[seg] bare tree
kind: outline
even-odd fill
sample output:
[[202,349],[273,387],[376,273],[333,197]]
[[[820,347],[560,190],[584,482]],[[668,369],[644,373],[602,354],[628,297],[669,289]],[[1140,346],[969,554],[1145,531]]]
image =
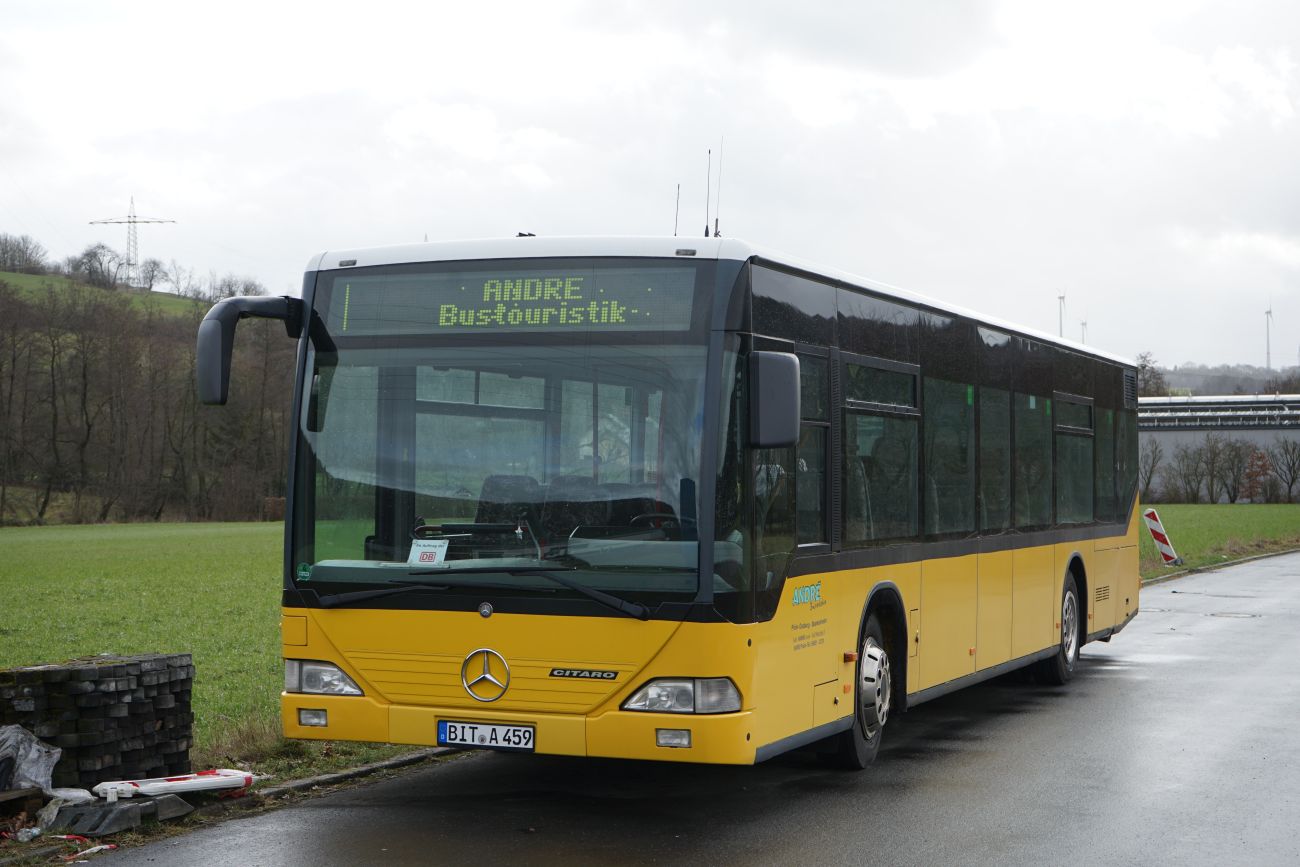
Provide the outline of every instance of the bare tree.
[[0,271],[39,274],[44,273],[47,266],[47,252],[43,245],[26,235],[18,236],[0,233]]
[[208,289],[205,298],[213,302],[236,296],[243,296],[266,295],[266,288],[256,280],[252,278],[231,273],[218,277],[214,271],[209,274]]
[[1256,450],[1250,442],[1240,439],[1229,439],[1223,444],[1219,480],[1230,503],[1236,503],[1243,494],[1252,456]]
[[17,416],[18,408],[26,393],[28,378],[21,374],[29,357],[31,342],[30,325],[27,321],[27,306],[17,293],[6,283],[0,280],[0,526],[5,522],[9,485],[14,476],[14,470],[23,447],[24,427],[18,424]]
[[1276,481],[1272,475],[1272,465],[1265,450],[1252,447],[1245,478],[1243,496],[1253,503],[1266,502],[1268,498],[1270,480],[1276,488]]
[[1143,352],[1137,356],[1138,368],[1137,375],[1139,396],[1164,396],[1168,394],[1168,388],[1163,370],[1158,367],[1158,363],[1151,352]]
[[1300,440],[1276,436],[1274,447],[1268,451],[1273,473],[1285,493],[1286,503],[1294,502],[1295,489],[1300,480]]
[[200,284],[190,269],[186,269],[173,259],[165,268],[161,278],[164,283],[171,286],[173,292],[179,295],[199,299],[203,297]]
[[1143,442],[1139,452],[1138,469],[1142,503],[1150,501],[1161,462],[1164,456],[1163,449],[1158,441],[1153,437],[1149,437]]
[[78,255],[69,259],[68,264],[71,275],[81,279],[95,287],[111,289],[117,286],[119,277],[126,264],[125,258],[101,242],[89,246]]
[[[166,312],[151,298],[141,305],[103,289],[115,285],[122,262],[110,248],[95,244],[67,261],[78,285],[51,284],[31,298],[0,282],[0,518],[4,523],[64,520],[153,519],[165,517],[247,519],[260,516],[265,498],[283,496],[289,431],[293,425],[289,404],[295,348],[270,322],[249,322],[247,336],[236,343],[232,362],[240,383],[224,412],[199,406],[194,389],[194,332],[207,306],[198,304],[181,314]],[[156,264],[157,280],[196,295],[209,288],[174,261],[169,269]],[[253,278],[229,275],[212,279],[220,295],[261,294],[266,290]]]
[[165,267],[161,261],[155,258],[150,258],[141,263],[139,269],[139,278],[141,287],[151,292],[157,283],[164,279]]
[[1227,440],[1221,435],[1214,433],[1208,433],[1205,438],[1199,450],[1200,458],[1203,465],[1204,479],[1208,502],[1212,504],[1218,502],[1221,491],[1221,484],[1224,464],[1226,459],[1226,450]]
[[1168,479],[1168,492],[1172,500],[1180,502],[1193,503],[1199,502],[1205,475],[1204,465],[1200,448],[1183,442],[1176,447],[1173,454],[1170,470],[1166,475]]

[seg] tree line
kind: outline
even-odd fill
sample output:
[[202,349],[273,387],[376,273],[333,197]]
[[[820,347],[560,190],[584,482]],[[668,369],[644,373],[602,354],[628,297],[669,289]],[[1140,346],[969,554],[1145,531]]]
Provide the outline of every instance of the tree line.
[[[235,277],[195,283],[188,311],[165,311],[155,297],[122,289],[117,275],[109,286],[96,287],[89,281],[21,290],[0,279],[0,523],[45,523],[55,519],[82,522],[150,520],[238,520],[262,518],[284,492],[294,348],[280,323],[251,319],[242,325],[232,364],[232,391],[229,406],[215,409],[198,404],[194,383],[196,327],[213,299],[235,294],[265,294],[256,281]],[[68,273],[44,263],[43,254],[11,236],[0,235],[0,269],[36,273]],[[115,270],[112,256],[83,261],[75,276]]]
[[1251,502],[1293,502],[1300,491],[1300,440],[1277,436],[1271,446],[1262,447],[1247,440],[1227,437],[1217,433],[1207,433],[1201,441],[1178,443],[1169,454],[1155,437],[1145,437],[1139,450],[1139,482],[1141,499],[1145,502],[1217,503],[1225,500],[1232,504],[1244,500]]

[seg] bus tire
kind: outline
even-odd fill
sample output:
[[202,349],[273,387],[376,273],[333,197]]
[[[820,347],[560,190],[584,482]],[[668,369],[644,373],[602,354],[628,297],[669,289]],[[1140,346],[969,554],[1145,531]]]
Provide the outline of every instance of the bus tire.
[[1036,674],[1042,682],[1053,685],[1063,685],[1069,682],[1073,676],[1078,660],[1081,646],[1080,635],[1080,608],[1076,581],[1073,573],[1067,573],[1064,584],[1061,607],[1061,623],[1060,640],[1056,654],[1038,663]]
[[855,711],[853,727],[837,735],[836,749],[832,756],[833,764],[844,769],[863,770],[876,758],[892,708],[894,688],[889,654],[881,625],[874,613],[868,619],[862,633],[862,644],[856,668]]

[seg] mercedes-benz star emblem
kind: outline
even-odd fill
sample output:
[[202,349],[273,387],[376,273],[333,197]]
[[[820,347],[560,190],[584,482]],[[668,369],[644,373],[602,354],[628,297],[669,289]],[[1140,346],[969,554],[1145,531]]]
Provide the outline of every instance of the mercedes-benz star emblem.
[[508,688],[510,681],[510,669],[503,656],[494,650],[483,648],[472,651],[465,659],[461,669],[462,684],[469,695],[476,700],[482,702],[492,702],[501,698]]
[[488,602],[484,602],[479,605],[478,610],[479,614],[484,618],[489,618],[493,613],[493,606]]

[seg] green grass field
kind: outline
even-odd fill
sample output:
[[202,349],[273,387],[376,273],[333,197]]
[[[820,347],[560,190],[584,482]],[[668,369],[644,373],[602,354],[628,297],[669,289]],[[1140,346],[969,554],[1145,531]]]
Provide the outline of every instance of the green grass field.
[[[201,302],[164,292],[120,288],[112,291],[131,298],[132,306],[138,309],[144,308],[146,304],[155,303],[164,314],[179,315],[192,311]],[[57,289],[65,289],[70,286],[75,285],[75,281],[63,276],[32,275],[0,271],[0,282],[8,283],[29,299],[33,299],[49,285],[53,285]]]
[[1185,560],[1184,567],[1164,567],[1144,526],[1141,532],[1140,572],[1145,579],[1188,568],[1202,568],[1253,555],[1300,548],[1300,504],[1200,505],[1154,505],[1176,551]]
[[[197,668],[194,692],[196,763],[207,765],[232,764],[284,777],[356,764],[399,752],[402,748],[287,742],[279,735],[278,698],[283,682],[278,636],[282,526],[274,523],[238,524],[152,524],[13,527],[0,529],[0,597],[6,601],[0,624],[0,667],[54,662],[97,653],[190,652]],[[1258,553],[1300,547],[1300,506],[1172,506],[1157,507],[1176,548],[1191,567],[1203,567]],[[1150,578],[1171,571],[1159,565],[1150,538],[1143,532],[1142,575]]]
[[0,624],[0,667],[55,662],[96,653],[190,652],[194,658],[195,761],[206,765],[234,763],[280,776],[355,764],[398,751],[392,748],[332,747],[285,741],[279,735],[278,701],[283,682],[279,640],[282,524],[218,524],[59,525],[0,529],[0,598],[6,601]]

